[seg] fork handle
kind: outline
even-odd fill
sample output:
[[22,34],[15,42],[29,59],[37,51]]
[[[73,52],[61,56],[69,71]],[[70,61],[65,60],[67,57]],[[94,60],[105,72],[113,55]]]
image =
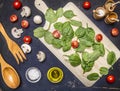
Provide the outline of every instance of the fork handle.
[[2,24],[0,22],[0,31],[4,37],[7,42],[8,43],[10,39],[10,38],[7,34]]

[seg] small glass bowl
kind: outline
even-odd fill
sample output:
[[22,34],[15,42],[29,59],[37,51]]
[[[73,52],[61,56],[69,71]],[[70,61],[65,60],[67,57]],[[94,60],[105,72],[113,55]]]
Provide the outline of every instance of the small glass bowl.
[[54,83],[58,83],[62,81],[63,77],[63,73],[62,69],[61,69],[58,67],[53,67],[49,69],[47,73],[47,77],[50,82]]
[[41,78],[41,72],[38,68],[34,67],[31,67],[27,69],[25,75],[26,78],[29,82],[34,83],[38,82]]

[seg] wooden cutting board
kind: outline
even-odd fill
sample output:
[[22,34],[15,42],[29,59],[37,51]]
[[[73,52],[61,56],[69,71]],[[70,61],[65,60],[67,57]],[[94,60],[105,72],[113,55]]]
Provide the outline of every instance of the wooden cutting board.
[[[91,73],[94,73],[95,72],[99,74],[99,71],[100,67],[107,67],[109,69],[111,66],[107,64],[106,58],[107,56],[107,49],[106,51],[106,55],[103,57],[101,57],[96,61],[94,66],[92,70],[91,71],[84,74],[83,73],[83,69],[82,71],[81,65],[76,67],[71,66],[69,62],[65,60],[67,59],[66,58],[62,56],[64,55],[68,55],[74,52],[72,51],[74,50],[67,51],[69,52],[64,52],[60,49],[57,49],[53,47],[53,46],[46,43],[43,38],[40,38],[40,41],[55,55],[59,60],[60,61],[76,76],[86,87],[90,87],[94,85],[97,81],[98,80],[94,81],[90,81],[87,79],[87,75]],[[104,45],[104,47],[111,51],[114,51],[116,55],[117,59],[118,60],[120,56],[120,52],[118,48],[111,42],[93,22],[80,10],[76,5],[71,2],[68,3],[63,7],[64,11],[67,10],[72,10],[76,16],[73,19],[77,20],[82,21],[83,26],[86,27],[87,22],[88,24],[88,26],[93,28],[94,29],[96,34],[99,33],[101,33],[103,35],[103,39],[102,42]],[[41,0],[40,0],[39,1],[39,3],[42,3],[43,6],[41,7],[40,5],[40,7],[36,5],[37,3],[38,5],[38,2],[35,2],[35,5],[37,9],[38,9],[44,13],[45,13],[46,9],[48,8],[46,4]],[[57,23],[58,21],[62,22],[65,22],[66,20],[66,19],[62,17],[63,18],[58,19]],[[48,23],[46,20],[46,25],[45,23],[44,28],[48,28]],[[53,24],[50,29],[51,33],[54,29]],[[34,1],[38,1],[39,0],[36,0]]]

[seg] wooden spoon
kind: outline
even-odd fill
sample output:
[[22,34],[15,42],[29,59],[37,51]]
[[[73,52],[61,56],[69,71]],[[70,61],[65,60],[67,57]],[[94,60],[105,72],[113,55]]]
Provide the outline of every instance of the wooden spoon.
[[7,64],[0,53],[0,57],[1,69],[2,76],[5,83],[9,88],[16,89],[20,84],[20,79],[18,74],[14,68],[10,65],[8,63]]

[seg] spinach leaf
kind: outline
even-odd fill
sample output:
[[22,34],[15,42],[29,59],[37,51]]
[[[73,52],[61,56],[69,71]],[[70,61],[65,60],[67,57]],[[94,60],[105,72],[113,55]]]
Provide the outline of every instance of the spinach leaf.
[[81,64],[81,60],[79,54],[77,53],[75,53],[68,56],[69,57],[69,61],[71,65],[75,67]]
[[59,8],[58,10],[57,8],[56,14],[58,18],[63,16],[63,8]]
[[69,19],[73,18],[75,15],[72,10],[68,10],[63,13],[64,17],[68,18]]
[[52,42],[54,38],[51,32],[50,33],[49,31],[45,33],[44,37],[45,41],[49,44],[52,44]]
[[64,47],[62,48],[64,52],[65,52],[71,49],[71,42],[68,40],[62,40],[61,45]]
[[54,24],[54,28],[61,32],[62,32],[62,30],[63,24],[60,22],[58,22]]
[[85,35],[86,31],[84,27],[80,26],[75,32],[75,35],[79,38],[83,37]]
[[71,19],[70,24],[74,26],[79,26],[77,27],[82,26],[82,22],[76,20],[72,20]]
[[79,47],[75,49],[76,52],[80,52],[80,53],[84,52],[84,51],[86,47],[84,44],[85,43],[80,42],[80,43]]
[[59,39],[53,39],[52,41],[52,45],[56,48],[60,49],[62,47],[61,42],[61,40]]
[[48,22],[52,23],[56,22],[58,18],[56,14],[52,8],[51,8],[47,9],[47,10],[45,14],[45,18]]
[[74,35],[74,33],[73,29],[70,24],[69,22],[65,22],[63,25],[62,30],[62,36],[68,39],[72,39]]
[[116,56],[114,52],[112,51],[108,53],[107,58],[107,62],[109,65],[113,65],[116,61]]
[[104,67],[101,67],[100,70],[100,74],[103,75],[107,75],[108,73],[108,68]]
[[82,57],[83,61],[84,61],[88,62],[93,61],[93,62],[97,60],[100,56],[101,55],[99,51],[95,51],[91,53],[86,52],[82,53]]
[[93,46],[93,50],[97,50],[100,51],[102,57],[103,56],[105,55],[105,51],[104,46],[102,43],[95,43]]
[[97,80],[99,78],[99,74],[97,73],[92,73],[88,75],[87,78],[88,80],[93,81]]
[[44,30],[43,27],[39,27],[37,28],[32,32],[34,32],[34,36],[37,38],[39,38],[43,37],[45,33],[47,30]]
[[85,38],[79,38],[80,44],[81,42],[84,46],[89,47],[91,47],[93,45],[93,41],[90,41]]
[[82,60],[81,64],[82,70],[83,68],[83,73],[88,72],[93,68],[94,64],[94,62],[93,61],[87,62],[86,62]]

